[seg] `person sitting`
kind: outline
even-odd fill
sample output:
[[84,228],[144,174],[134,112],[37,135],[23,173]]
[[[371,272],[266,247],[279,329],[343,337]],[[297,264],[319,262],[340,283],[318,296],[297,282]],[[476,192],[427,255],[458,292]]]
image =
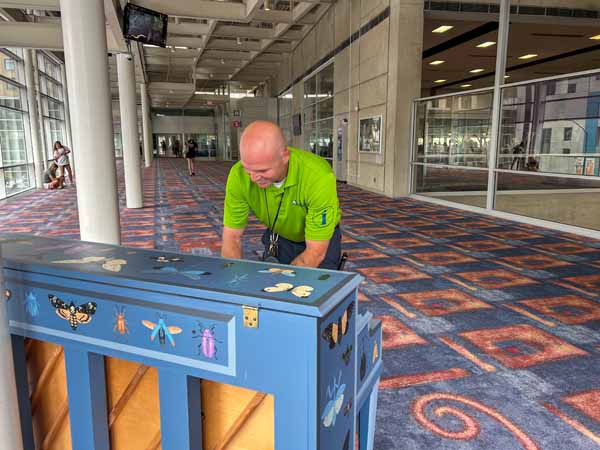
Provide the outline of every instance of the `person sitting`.
[[43,174],[43,185],[44,189],[48,189],[51,190],[56,189],[60,189],[64,188],[64,177],[57,175],[58,165],[53,162]]

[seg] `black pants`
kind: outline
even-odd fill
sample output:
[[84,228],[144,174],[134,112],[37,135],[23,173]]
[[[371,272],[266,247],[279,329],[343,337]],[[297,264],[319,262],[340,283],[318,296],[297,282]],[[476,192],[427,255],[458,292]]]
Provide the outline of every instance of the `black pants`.
[[[336,226],[334,233],[330,240],[329,246],[325,258],[318,267],[332,270],[337,270],[341,259],[341,232],[339,226]],[[279,236],[278,245],[278,261],[282,264],[289,264],[300,254],[306,249],[306,242],[294,242]],[[262,242],[265,247],[265,251],[264,256],[267,256],[270,235],[271,231],[267,228],[262,237]]]

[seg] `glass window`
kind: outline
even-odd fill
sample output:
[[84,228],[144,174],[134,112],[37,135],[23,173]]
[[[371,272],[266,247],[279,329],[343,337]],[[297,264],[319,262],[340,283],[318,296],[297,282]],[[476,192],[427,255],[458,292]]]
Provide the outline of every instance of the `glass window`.
[[567,93],[571,94],[576,93],[577,89],[577,85],[573,83],[574,84],[568,84]]
[[570,127],[566,127],[568,128],[564,128],[563,135],[564,142],[565,141],[570,141],[572,136],[572,128]]
[[25,165],[7,168],[3,169],[4,174],[5,188],[7,197],[26,190],[32,187],[29,168]]
[[304,82],[304,104],[307,105],[314,103],[316,99],[317,90],[316,85],[316,75]]
[[333,64],[330,64],[305,81],[304,86],[305,90],[303,116],[305,149],[321,156],[326,159],[332,164],[333,154],[333,112],[334,104],[333,95],[334,89],[333,82]]

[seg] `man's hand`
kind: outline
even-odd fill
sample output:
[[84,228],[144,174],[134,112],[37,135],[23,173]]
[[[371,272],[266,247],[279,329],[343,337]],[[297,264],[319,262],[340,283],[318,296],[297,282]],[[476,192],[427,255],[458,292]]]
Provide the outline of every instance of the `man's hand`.
[[223,228],[222,239],[221,256],[225,258],[238,259],[242,259],[242,243],[241,239],[244,232],[244,228],[238,229],[231,228],[224,226]]
[[310,267],[315,268],[319,266],[326,256],[330,240],[322,241],[316,241],[306,240],[306,247],[305,251],[298,255],[290,264],[295,266]]

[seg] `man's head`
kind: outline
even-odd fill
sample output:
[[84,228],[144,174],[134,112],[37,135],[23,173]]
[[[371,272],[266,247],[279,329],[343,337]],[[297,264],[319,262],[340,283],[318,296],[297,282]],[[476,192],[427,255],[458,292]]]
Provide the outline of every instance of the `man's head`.
[[275,182],[279,182],[286,177],[290,152],[287,147],[285,139],[281,130],[276,124],[265,121],[255,121],[246,128],[241,136],[240,149],[241,164],[254,182],[261,188],[265,188]]

